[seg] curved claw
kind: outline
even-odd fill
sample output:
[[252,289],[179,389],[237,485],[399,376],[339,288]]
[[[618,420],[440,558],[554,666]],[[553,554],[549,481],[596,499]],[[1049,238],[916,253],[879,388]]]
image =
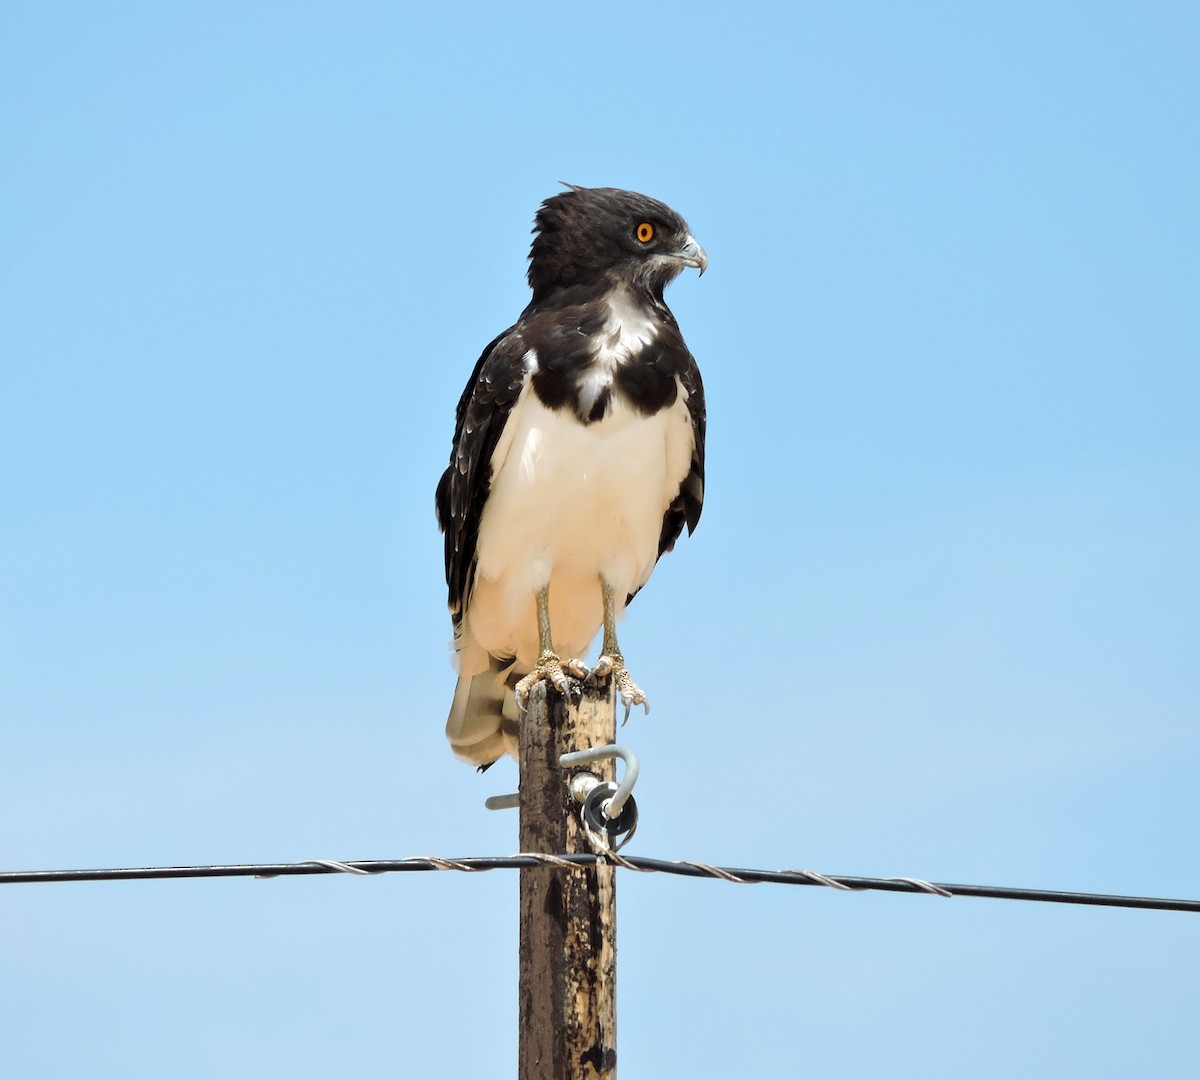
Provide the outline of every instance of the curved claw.
[[581,660],[576,658],[572,658],[562,661],[562,668],[565,673],[578,680],[584,680],[590,678],[594,672]]
[[647,717],[650,713],[650,705],[644,694],[641,695],[641,700],[637,701],[634,694],[630,694],[622,693],[621,698],[624,708],[624,716],[621,723],[621,727],[626,725],[630,717],[632,708],[635,704],[639,704],[644,708],[644,712]]
[[628,722],[633,707],[641,704],[649,715],[649,703],[645,694],[633,680],[629,673],[620,652],[602,653],[593,669],[593,675],[597,677],[612,675],[624,709],[623,725]]
[[554,652],[544,652],[539,657],[533,668],[516,683],[514,693],[519,713],[524,715],[531,690],[538,682],[547,681],[571,703],[577,704],[582,696],[582,689],[576,681],[590,675],[589,669],[578,659],[563,660]]

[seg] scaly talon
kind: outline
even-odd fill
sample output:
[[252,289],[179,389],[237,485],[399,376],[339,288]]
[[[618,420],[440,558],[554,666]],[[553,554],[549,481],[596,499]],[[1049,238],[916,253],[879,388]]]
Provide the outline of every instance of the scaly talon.
[[534,686],[541,681],[549,681],[556,690],[570,701],[577,702],[581,694],[580,688],[572,683],[572,678],[578,680],[587,676],[588,668],[578,659],[563,660],[553,651],[545,651],[539,657],[532,670],[519,680],[514,688],[517,703],[520,710],[524,713],[529,694]]
[[574,679],[582,681],[590,677],[593,671],[581,660],[576,658],[573,658],[562,661],[563,670]]
[[600,656],[593,670],[594,676],[601,677],[613,674],[615,685],[625,709],[622,725],[626,723],[634,706],[640,705],[644,707],[646,715],[649,715],[650,709],[647,697],[640,687],[635,683],[625,666],[622,655],[618,651],[611,654],[606,653]]

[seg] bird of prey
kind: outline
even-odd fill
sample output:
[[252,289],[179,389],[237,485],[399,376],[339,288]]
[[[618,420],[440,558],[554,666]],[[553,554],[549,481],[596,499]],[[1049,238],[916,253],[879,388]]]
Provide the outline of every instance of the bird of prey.
[[[660,201],[624,189],[572,187],[544,201],[536,214],[527,275],[533,298],[515,323],[484,348],[458,404],[452,451],[436,493],[437,518],[445,537],[445,565],[459,679],[445,730],[457,756],[483,767],[516,750],[519,718],[530,689],[540,679],[571,695],[571,680],[612,674],[626,710],[648,702],[626,668],[616,637],[616,621],[686,526],[692,533],[701,515],[704,469],[705,408],[701,375],[663,298],[664,287],[687,266],[704,272],[708,258],[679,215]],[[579,658],[602,627],[601,655],[592,670]]]

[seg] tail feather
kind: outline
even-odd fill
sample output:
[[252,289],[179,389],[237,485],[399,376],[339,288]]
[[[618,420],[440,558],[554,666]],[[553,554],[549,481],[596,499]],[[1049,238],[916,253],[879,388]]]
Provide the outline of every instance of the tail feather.
[[458,681],[446,726],[446,733],[455,754],[463,760],[482,766],[490,765],[506,753],[517,758],[519,725],[515,696],[511,688],[520,674],[514,672],[514,661],[491,658],[488,670],[474,675],[461,675]]

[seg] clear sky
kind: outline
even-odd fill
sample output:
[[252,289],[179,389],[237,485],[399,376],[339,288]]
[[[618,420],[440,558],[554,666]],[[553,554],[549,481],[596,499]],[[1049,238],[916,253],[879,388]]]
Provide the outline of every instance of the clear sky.
[[[662,564],[623,625],[622,647],[655,708],[621,732],[642,760],[636,854],[747,866],[1169,896],[1198,896],[1200,435],[1200,15],[1194,3],[705,4],[9,3],[0,12],[0,859],[6,869],[512,853],[516,817],[485,812],[483,798],[516,786],[511,762],[481,777],[452,758],[441,732],[453,685],[433,489],[448,452],[454,405],[479,350],[522,309],[529,222],[559,180],[643,190],[680,210],[711,259],[667,293],[705,378],[710,410],[707,500],[699,531]],[[1200,1050],[1200,916],[732,884],[619,874],[619,1053],[624,1080],[673,1076],[1192,1077]],[[15,886],[0,892],[0,1046],[11,1077],[512,1076],[516,1067],[517,875],[506,874]]]

